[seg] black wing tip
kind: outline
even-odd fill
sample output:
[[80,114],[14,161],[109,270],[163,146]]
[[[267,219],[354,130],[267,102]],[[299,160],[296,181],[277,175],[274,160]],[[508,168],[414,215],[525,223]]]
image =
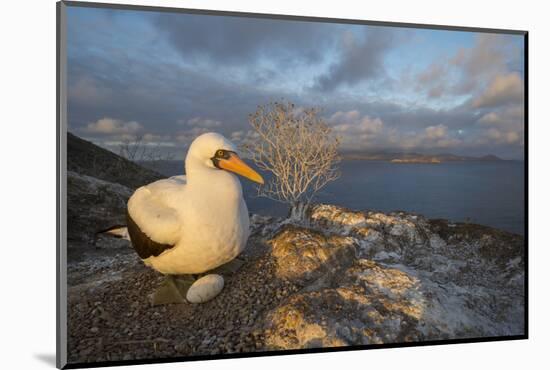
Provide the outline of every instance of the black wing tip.
[[146,259],[152,256],[156,257],[166,250],[173,248],[175,245],[166,244],[158,243],[153,240],[146,235],[139,227],[132,218],[128,210],[127,213],[127,227],[133,247],[141,259]]

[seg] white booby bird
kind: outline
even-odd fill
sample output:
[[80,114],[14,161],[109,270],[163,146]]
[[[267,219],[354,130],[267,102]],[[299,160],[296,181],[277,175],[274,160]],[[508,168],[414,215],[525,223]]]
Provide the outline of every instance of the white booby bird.
[[[203,273],[225,264],[232,260],[244,249],[250,233],[248,209],[243,197],[240,181],[235,174],[241,175],[253,181],[263,184],[263,178],[239,158],[235,145],[218,133],[206,133],[196,138],[190,146],[185,161],[185,176],[177,176],[157,181],[137,189],[128,201],[127,229],[132,245],[145,264],[166,275],[197,274]],[[205,301],[219,293],[223,286],[223,277],[208,275],[186,289],[188,301],[197,302]]]

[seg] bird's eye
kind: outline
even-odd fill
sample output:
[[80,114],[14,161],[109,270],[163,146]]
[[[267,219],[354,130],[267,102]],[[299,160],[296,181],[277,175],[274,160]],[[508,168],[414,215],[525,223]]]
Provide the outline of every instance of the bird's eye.
[[224,155],[224,151],[222,150],[218,150],[217,152],[217,156],[220,157],[222,157]]

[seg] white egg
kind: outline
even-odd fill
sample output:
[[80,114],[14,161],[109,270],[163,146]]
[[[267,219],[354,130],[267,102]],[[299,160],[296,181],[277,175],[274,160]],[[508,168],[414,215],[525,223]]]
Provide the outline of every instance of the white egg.
[[224,286],[224,280],[222,276],[215,274],[209,274],[197,280],[188,290],[186,295],[186,299],[191,303],[202,303],[210,300],[217,296],[222,290]]

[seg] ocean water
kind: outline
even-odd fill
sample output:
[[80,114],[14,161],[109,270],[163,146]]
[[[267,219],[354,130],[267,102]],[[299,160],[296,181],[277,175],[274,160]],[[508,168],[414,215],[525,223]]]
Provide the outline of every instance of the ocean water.
[[[524,235],[524,161],[468,162],[452,162],[437,164],[398,164],[380,161],[347,160],[340,163],[341,177],[327,186],[318,194],[317,201],[335,204],[358,210],[377,210],[385,212],[399,210],[421,214],[429,218],[443,218],[458,222],[465,221],[486,225]],[[254,184],[245,179],[241,179],[246,200],[250,212],[278,216],[284,215],[288,212],[286,206],[271,200],[257,197]],[[183,161],[167,161],[156,165],[155,170],[167,176],[183,174]]]

